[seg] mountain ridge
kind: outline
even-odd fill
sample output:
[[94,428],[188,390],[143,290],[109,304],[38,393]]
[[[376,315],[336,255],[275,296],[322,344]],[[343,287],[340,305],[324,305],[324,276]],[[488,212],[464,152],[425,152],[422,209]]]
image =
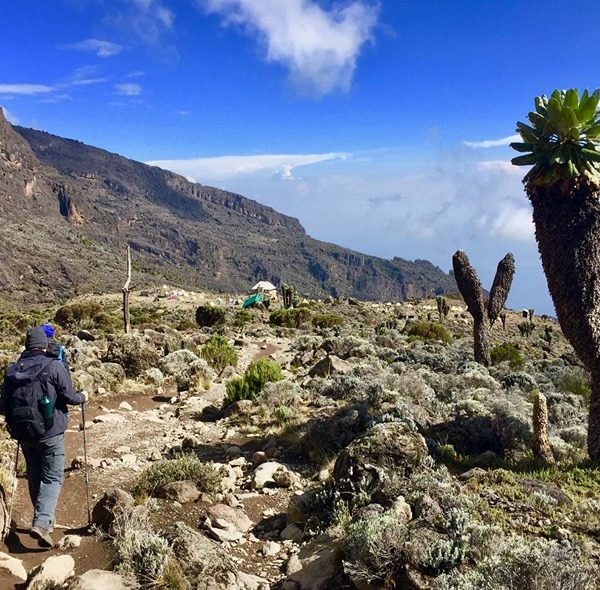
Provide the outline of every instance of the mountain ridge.
[[368,300],[400,300],[457,290],[453,278],[427,261],[386,260],[310,238],[298,220],[238,194],[191,182],[180,175],[72,140],[24,127],[11,126],[0,114],[0,217],[4,226],[5,239],[0,252],[9,263],[0,272],[0,291],[18,299],[34,295],[46,301],[88,291],[105,291],[121,288],[125,273],[124,245],[130,243],[134,262],[134,284],[138,287],[168,283],[185,288],[201,288],[224,292],[246,292],[256,280],[292,283],[302,292],[312,296],[350,296]]

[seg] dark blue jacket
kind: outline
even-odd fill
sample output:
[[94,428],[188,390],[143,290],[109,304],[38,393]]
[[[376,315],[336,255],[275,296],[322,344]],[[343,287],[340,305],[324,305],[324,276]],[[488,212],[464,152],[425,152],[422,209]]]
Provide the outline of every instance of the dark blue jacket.
[[0,413],[4,413],[5,402],[11,394],[12,384],[16,380],[27,378],[38,373],[43,365],[47,386],[47,394],[54,406],[53,425],[40,440],[44,440],[63,433],[67,429],[68,415],[67,405],[81,405],[84,401],[84,396],[74,390],[70,376],[62,362],[56,359],[47,357],[43,351],[38,350],[24,352],[16,363],[11,364],[7,369],[5,378],[0,396]]

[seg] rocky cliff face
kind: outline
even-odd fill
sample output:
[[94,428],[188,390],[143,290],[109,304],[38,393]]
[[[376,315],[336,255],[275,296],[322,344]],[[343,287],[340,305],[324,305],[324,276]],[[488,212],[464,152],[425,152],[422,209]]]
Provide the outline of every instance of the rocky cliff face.
[[0,250],[4,263],[0,271],[0,290],[14,298],[51,299],[80,292],[119,289],[125,278],[124,246],[129,243],[133,251],[135,287],[166,283],[188,288],[244,293],[258,279],[292,283],[301,291],[315,296],[344,295],[373,300],[401,299],[455,290],[454,281],[446,274],[426,261],[383,260],[309,238],[298,221],[242,196],[191,182],[176,174],[44,132],[12,126],[0,115],[0,215],[4,229]]

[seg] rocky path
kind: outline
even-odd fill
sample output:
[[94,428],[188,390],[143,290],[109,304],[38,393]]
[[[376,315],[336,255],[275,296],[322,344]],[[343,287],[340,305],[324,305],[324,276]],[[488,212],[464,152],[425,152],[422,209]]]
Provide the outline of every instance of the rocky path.
[[[216,541],[226,550],[240,573],[230,588],[267,589],[283,578],[289,563],[297,560],[297,531],[286,527],[286,510],[291,496],[306,485],[297,473],[275,461],[280,452],[273,440],[243,436],[224,421],[199,421],[198,416],[207,405],[220,406],[224,393],[224,383],[216,383],[202,395],[181,400],[168,398],[159,390],[154,396],[114,397],[103,400],[91,400],[86,410],[90,500],[92,508],[106,489],[117,487],[129,489],[140,471],[169,452],[192,447],[204,458],[215,462],[226,482],[218,503],[204,496],[192,504],[162,499],[156,519],[159,525],[181,520],[193,527],[203,526],[203,532]],[[74,559],[76,576],[93,568],[110,570],[112,566],[111,544],[89,530],[83,462],[83,437],[80,412],[74,408],[66,438],[67,449],[65,482],[57,511],[57,523],[53,536],[58,546],[51,550],[40,549],[28,533],[32,514],[25,478],[19,478],[13,513],[17,528],[0,551],[15,558],[13,574],[0,566],[0,589],[7,590],[26,588],[23,575],[42,563],[50,556],[68,554]],[[251,361],[269,355],[284,361],[283,342],[247,342],[241,349],[239,370],[243,370]],[[271,487],[274,477],[278,484]]]

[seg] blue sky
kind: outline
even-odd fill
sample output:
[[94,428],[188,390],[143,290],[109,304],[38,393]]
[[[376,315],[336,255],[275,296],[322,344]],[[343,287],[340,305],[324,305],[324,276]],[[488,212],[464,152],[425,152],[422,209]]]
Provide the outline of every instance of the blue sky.
[[557,88],[598,87],[598,29],[600,10],[597,0],[502,0],[54,0],[50,2],[22,0],[0,7],[0,101],[10,121],[79,140],[142,161],[157,163],[203,183],[236,191],[299,218],[311,236],[384,257],[425,258],[449,271],[453,251],[464,248],[488,289],[497,263],[509,250],[515,254],[517,271],[508,305],[514,308],[533,307],[540,313],[553,313],[536,247],[528,202],[520,185],[524,170],[511,167],[509,143],[517,120],[525,118],[535,96]]

